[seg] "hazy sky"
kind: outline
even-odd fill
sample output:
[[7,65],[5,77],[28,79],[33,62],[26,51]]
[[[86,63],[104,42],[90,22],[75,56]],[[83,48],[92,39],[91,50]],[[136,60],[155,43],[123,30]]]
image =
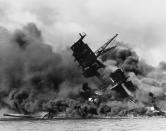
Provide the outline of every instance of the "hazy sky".
[[34,22],[41,29],[46,40],[56,48],[59,47],[63,47],[67,45],[71,46],[70,45],[79,38],[78,33],[81,32],[86,32],[88,36],[85,41],[91,44],[90,45],[93,49],[97,49],[101,45],[109,38],[118,32],[119,36],[117,40],[127,43],[136,50],[140,57],[146,59],[147,62],[153,65],[157,65],[161,61],[166,61],[166,1],[164,0],[0,0],[0,25],[9,29],[12,30],[16,28],[19,28],[29,22]]

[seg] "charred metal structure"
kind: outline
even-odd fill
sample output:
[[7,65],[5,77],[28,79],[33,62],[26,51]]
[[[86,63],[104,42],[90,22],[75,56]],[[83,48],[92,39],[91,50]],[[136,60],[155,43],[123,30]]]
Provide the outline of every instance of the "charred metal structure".
[[[110,92],[116,92],[117,97],[116,100],[123,100],[123,99],[131,101],[135,104],[140,103],[134,98],[134,93],[137,89],[133,84],[128,78],[129,78],[121,68],[119,68],[109,74],[110,75],[106,74],[107,78],[103,77],[102,70],[104,70],[106,67],[100,58],[100,56],[109,51],[117,47],[117,45],[113,45],[109,48],[106,47],[114,41],[118,34],[117,34],[109,40],[102,46],[94,52],[91,49],[83,40],[87,34],[80,34],[81,38],[77,41],[71,46],[71,50],[73,51],[73,55],[75,59],[79,64],[82,69],[83,74],[86,78],[93,77],[97,77],[98,79],[104,86],[99,87],[99,89],[93,89],[89,87],[88,83],[82,83],[82,90],[79,95],[82,97],[78,98],[78,103],[75,101],[67,101],[63,99],[60,99],[54,102],[52,101],[50,102],[50,106],[42,112],[38,114],[39,113],[33,114],[4,114],[4,116],[16,119],[32,119],[39,120],[44,119],[73,118],[77,118],[79,116],[82,118],[103,118],[108,115],[109,116],[114,116],[114,114],[108,114],[114,112],[116,108],[112,110],[111,106],[104,104],[112,99],[110,98],[111,94]],[[166,116],[166,111],[162,111],[157,105],[156,98],[154,94],[150,92],[149,95],[151,105],[147,109],[143,108],[139,108],[135,110],[130,110],[124,109],[124,112],[120,112],[119,116],[127,116],[127,114],[133,114],[133,116],[137,116],[136,112],[140,115],[144,114],[148,116]],[[71,108],[67,109],[72,104]],[[28,96],[23,96],[26,97]]]
[[[95,76],[100,79],[102,77],[98,70],[100,69],[104,69],[106,67],[99,58],[99,56],[100,56],[109,51],[110,51],[118,46],[111,44],[113,45],[109,48],[107,48],[108,45],[113,42],[118,35],[119,34],[117,34],[110,39],[105,43],[97,50],[94,53],[91,49],[88,45],[89,44],[84,43],[83,39],[85,38],[86,34],[83,34],[83,36],[80,32],[80,39],[74,43],[71,47],[71,49],[73,52],[73,56],[75,57],[75,61],[77,61],[81,67],[83,71],[83,75],[88,78],[90,77],[94,77]],[[115,91],[119,94],[121,98],[124,98],[129,97],[133,102],[134,100],[133,96],[134,98],[133,92],[137,90],[131,81],[128,81],[128,77],[125,74],[121,68],[118,69],[111,73],[109,78],[106,78],[112,81],[108,84],[107,83],[107,88],[109,87],[109,89]],[[111,87],[111,89],[109,86],[112,82],[113,84]],[[86,95],[90,97],[88,94]],[[102,79],[101,81],[103,81]]]
[[83,42],[83,38],[87,35],[86,34],[82,35],[80,33],[81,38],[73,45],[72,44],[71,48],[73,52],[73,56],[74,56],[76,61],[78,61],[78,62],[82,68],[84,76],[87,77],[98,76],[99,74],[97,70],[100,68],[104,68],[105,67],[104,64],[102,64],[98,59],[97,61],[97,56],[95,54],[90,48],[88,45]]

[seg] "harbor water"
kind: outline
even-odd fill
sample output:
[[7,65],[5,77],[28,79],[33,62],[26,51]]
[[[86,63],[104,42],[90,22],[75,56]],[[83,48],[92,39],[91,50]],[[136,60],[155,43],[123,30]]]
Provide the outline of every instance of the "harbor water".
[[72,119],[64,120],[66,119],[54,120],[8,120],[4,120],[6,121],[1,120],[0,123],[0,131],[166,131],[166,118],[146,118],[132,119],[134,118],[126,119],[121,119],[117,118],[119,119],[76,119],[70,120]]

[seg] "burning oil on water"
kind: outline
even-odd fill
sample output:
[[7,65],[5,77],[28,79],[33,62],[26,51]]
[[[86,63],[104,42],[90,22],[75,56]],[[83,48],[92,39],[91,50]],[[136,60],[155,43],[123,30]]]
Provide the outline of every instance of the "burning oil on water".
[[[52,47],[45,42],[41,31],[37,28],[35,24],[31,23],[22,28],[11,32],[4,28],[0,29],[0,109],[5,113],[15,113],[22,114],[21,117],[28,116],[33,116],[40,112],[48,112],[43,117],[51,119],[55,117],[87,118],[97,117],[95,118],[121,116],[147,116],[160,115],[165,116],[166,102],[165,104],[166,95],[165,97],[166,85],[165,81],[166,75],[164,72],[166,63],[162,62],[158,68],[149,65],[139,58],[135,51],[122,42],[116,41],[113,42],[117,34],[94,53],[89,46],[83,42],[85,35],[80,34],[81,38],[72,45],[64,50],[54,51]],[[111,47],[105,48],[110,44],[111,42]]]

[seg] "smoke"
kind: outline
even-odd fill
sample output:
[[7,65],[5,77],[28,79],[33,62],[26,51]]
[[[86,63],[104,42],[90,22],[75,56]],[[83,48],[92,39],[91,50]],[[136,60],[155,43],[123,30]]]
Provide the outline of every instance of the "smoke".
[[164,72],[166,69],[166,63],[163,61],[159,63],[159,69],[163,70]]
[[97,78],[85,79],[79,66],[74,60],[71,50],[67,47],[63,50],[55,50],[49,45],[45,41],[42,33],[35,24],[30,23],[21,28],[12,32],[2,27],[0,29],[0,104],[3,111],[7,109],[11,111],[28,114],[29,113],[33,113],[41,111],[53,111],[54,113],[63,112],[74,117],[76,116],[89,117],[97,115],[104,115],[111,116],[115,115],[124,116],[131,113],[138,114],[146,114],[146,105],[151,106],[152,102],[149,93],[153,93],[156,98],[158,106],[166,110],[165,96],[166,88],[165,78],[166,80],[166,75],[163,71],[165,70],[163,61],[158,68],[148,65],[145,61],[140,59],[135,51],[122,42],[116,42],[117,47],[100,57],[101,59],[107,67],[103,71],[104,76],[108,77],[111,72],[118,68],[122,68],[125,73],[137,88],[138,88],[135,94],[136,99],[141,103],[133,104],[126,99],[122,100],[118,99],[115,93],[105,94],[104,99],[108,100],[106,102],[99,105],[95,105],[84,100],[80,94],[80,92],[83,83],[88,82],[91,89],[94,90],[98,88],[101,84]]
[[153,68],[153,67],[149,65],[146,64],[143,60],[139,60],[139,58],[135,51],[130,48],[130,47],[125,44],[121,42],[116,42],[117,47],[112,50],[109,52],[103,55],[101,59],[104,61],[106,61],[111,60],[113,65],[117,67],[121,68],[126,72],[133,72],[137,75],[145,76],[154,69]]
[[[162,13],[165,12],[165,1],[157,1],[141,0],[138,2],[133,2],[133,0],[122,1],[118,0],[103,0],[90,0],[86,1],[82,0],[73,0],[69,1],[61,0],[47,0],[49,1],[41,0],[17,0],[13,1],[9,0],[0,0],[0,9],[1,19],[0,24],[10,29],[14,29],[26,24],[29,22],[33,22],[37,24],[43,32],[45,38],[51,43],[58,42],[60,46],[65,47],[68,43],[72,43],[74,38],[76,38],[78,33],[84,31],[89,35],[88,41],[94,49],[98,47],[108,38],[115,33],[119,33],[120,35],[119,39],[125,41],[129,42],[132,47],[136,48],[137,52],[141,58],[144,58],[148,63],[157,65],[161,60],[164,61],[165,57],[165,33],[165,15]],[[35,6],[39,4],[41,6]],[[152,55],[152,58],[148,57]],[[145,51],[144,49],[149,49]]]
[[34,112],[40,110],[41,104],[42,106],[43,101],[47,101],[53,98],[60,97],[64,96],[65,97],[72,95],[78,94],[78,88],[81,83],[86,80],[82,76],[81,71],[74,61],[74,60],[69,49],[53,52],[52,47],[47,44],[44,40],[41,32],[34,23],[30,23],[21,29],[11,32],[6,29],[2,27],[0,31],[1,36],[0,41],[0,95],[1,93],[0,103],[18,112],[23,113]]
[[[136,52],[127,45],[122,42],[116,42],[117,47],[112,49],[111,51],[103,55],[101,58],[106,64],[108,67],[105,69],[109,68],[109,70],[113,71],[118,68],[121,68],[129,78],[132,82],[137,88],[137,90],[135,94],[135,98],[139,101],[141,101],[145,108],[147,105],[152,106],[152,103],[149,93],[153,93],[155,97],[157,102],[157,106],[161,108],[163,110],[165,110],[166,105],[165,100],[166,98],[165,93],[166,89],[165,82],[166,78],[165,69],[165,62],[161,62],[158,68],[156,68],[152,66],[147,64],[144,60],[140,59],[139,58]],[[130,110],[128,106],[127,105],[125,110]],[[123,104],[118,104],[121,106],[123,106]],[[122,107],[120,107],[120,110],[122,110]],[[117,104],[119,103],[115,102],[117,106]]]

